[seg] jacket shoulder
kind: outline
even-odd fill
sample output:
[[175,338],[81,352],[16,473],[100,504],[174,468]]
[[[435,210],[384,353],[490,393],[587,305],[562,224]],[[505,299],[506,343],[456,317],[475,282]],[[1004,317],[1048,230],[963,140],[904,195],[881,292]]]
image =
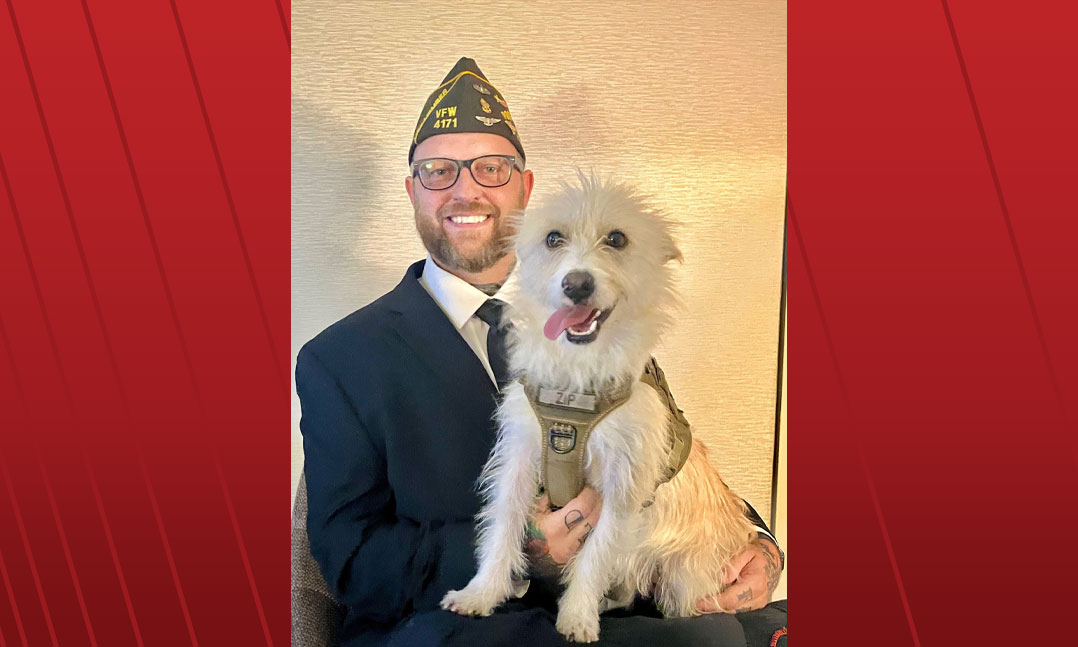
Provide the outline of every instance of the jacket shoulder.
[[393,312],[391,292],[366,305],[330,325],[304,344],[299,353],[298,361],[302,363],[305,356],[314,355],[324,361],[343,355],[370,351],[383,346],[387,338],[393,331],[392,318],[398,316]]

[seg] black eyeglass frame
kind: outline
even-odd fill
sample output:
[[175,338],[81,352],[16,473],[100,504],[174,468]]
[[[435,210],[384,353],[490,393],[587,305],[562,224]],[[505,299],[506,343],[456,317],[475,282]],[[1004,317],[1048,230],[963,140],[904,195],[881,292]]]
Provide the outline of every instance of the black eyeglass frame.
[[[493,154],[486,154],[467,160],[459,160],[441,157],[427,158],[414,161],[410,166],[412,177],[417,177],[424,188],[431,191],[446,190],[455,186],[461,175],[460,170],[466,167],[476,183],[487,188],[496,188],[507,185],[513,176],[513,169],[525,170],[524,169],[519,157],[509,155]],[[453,163],[457,165],[457,173],[452,183],[444,187],[436,188],[428,187],[418,173],[419,165],[435,160],[441,160]],[[510,161],[510,172],[505,182],[494,185],[485,184],[477,179],[472,169],[472,164],[478,160],[492,157],[504,159]]]

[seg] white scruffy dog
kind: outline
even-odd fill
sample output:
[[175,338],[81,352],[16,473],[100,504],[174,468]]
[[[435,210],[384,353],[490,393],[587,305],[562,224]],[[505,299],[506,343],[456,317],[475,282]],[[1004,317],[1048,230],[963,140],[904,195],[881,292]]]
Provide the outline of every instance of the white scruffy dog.
[[671,262],[681,258],[666,216],[625,185],[608,183],[580,174],[578,186],[567,186],[547,203],[519,220],[515,240],[517,266],[500,294],[510,303],[509,366],[517,379],[507,387],[497,414],[500,435],[479,482],[485,504],[479,516],[478,573],[462,591],[449,591],[441,606],[462,615],[488,615],[510,595],[528,567],[523,548],[526,524],[535,508],[545,436],[520,380],[571,391],[599,393],[632,384],[630,399],[596,425],[586,446],[585,478],[603,496],[602,514],[586,542],[564,569],[565,592],[560,599],[556,630],[574,642],[598,640],[600,601],[611,592],[624,603],[638,593],[652,597],[667,616],[695,616],[697,601],[720,591],[729,560],[752,543],[757,533],[745,517],[743,501],[731,493],[707,459],[705,448],[696,441],[682,470],[669,483],[659,484],[669,461],[668,408],[655,389],[638,380],[661,336],[669,329],[677,304]]

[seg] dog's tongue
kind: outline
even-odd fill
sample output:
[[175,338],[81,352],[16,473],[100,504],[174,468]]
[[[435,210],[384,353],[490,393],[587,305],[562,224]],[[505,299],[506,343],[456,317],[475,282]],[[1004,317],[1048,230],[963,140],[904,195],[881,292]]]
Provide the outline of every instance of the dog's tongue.
[[586,306],[576,305],[574,306],[563,306],[553,313],[544,326],[544,332],[547,338],[552,340],[556,339],[561,332],[568,328],[582,323],[588,320],[594,310],[593,308]]

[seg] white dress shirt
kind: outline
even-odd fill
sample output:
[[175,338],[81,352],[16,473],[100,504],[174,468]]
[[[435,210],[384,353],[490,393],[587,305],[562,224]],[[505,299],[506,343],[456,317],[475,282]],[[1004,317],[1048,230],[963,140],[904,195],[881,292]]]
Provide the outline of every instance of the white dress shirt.
[[486,370],[492,382],[497,389],[497,381],[490,366],[487,347],[488,324],[473,315],[490,297],[461,278],[440,267],[428,253],[419,282],[431,296],[479,359]]
[[[473,315],[490,297],[467,282],[442,268],[428,254],[419,282],[441,309],[482,363],[497,390],[497,381],[490,366],[487,347],[488,324]],[[521,597],[529,590],[530,580],[523,580],[514,582],[513,597]]]

